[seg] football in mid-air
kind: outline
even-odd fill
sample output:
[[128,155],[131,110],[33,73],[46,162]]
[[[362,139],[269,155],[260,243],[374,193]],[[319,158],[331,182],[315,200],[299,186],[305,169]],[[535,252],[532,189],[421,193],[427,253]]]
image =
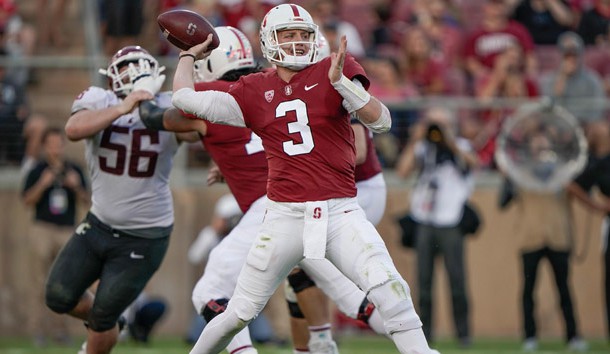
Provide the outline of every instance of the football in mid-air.
[[181,9],[164,12],[158,16],[157,21],[163,34],[170,43],[183,50],[187,50],[192,47],[205,41],[211,32],[213,35],[213,40],[209,47],[210,50],[219,47],[219,39],[211,23],[202,16],[195,12]]

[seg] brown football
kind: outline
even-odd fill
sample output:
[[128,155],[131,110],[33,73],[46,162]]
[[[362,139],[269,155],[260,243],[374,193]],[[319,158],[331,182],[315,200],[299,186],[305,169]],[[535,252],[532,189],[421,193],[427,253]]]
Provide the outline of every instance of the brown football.
[[181,9],[164,12],[158,16],[157,21],[163,34],[170,43],[183,50],[187,50],[192,47],[205,41],[211,32],[214,36],[211,44],[208,49],[216,49],[219,45],[219,39],[211,23],[202,16],[195,12]]

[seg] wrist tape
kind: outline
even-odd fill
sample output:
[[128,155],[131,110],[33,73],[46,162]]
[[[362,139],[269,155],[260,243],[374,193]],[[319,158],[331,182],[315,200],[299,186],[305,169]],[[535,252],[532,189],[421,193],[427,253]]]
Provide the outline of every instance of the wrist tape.
[[351,113],[355,112],[363,107],[369,102],[371,97],[369,93],[362,87],[356,84],[350,80],[344,75],[342,75],[340,80],[336,82],[332,83],[333,86],[342,97],[344,98],[345,102],[344,107]]

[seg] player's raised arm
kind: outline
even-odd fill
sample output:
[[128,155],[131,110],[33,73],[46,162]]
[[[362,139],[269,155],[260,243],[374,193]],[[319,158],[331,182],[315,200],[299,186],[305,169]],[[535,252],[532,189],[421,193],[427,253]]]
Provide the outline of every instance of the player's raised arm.
[[173,87],[174,93],[172,98],[172,102],[174,106],[185,113],[216,123],[245,127],[245,124],[242,111],[237,102],[230,94],[218,91],[203,91],[197,92],[194,90],[193,67],[195,61],[207,57],[210,53],[208,47],[212,40],[212,33],[204,42],[193,47],[186,51],[181,51],[173,82]]
[[347,78],[343,73],[343,68],[345,59],[347,42],[346,37],[342,35],[340,46],[338,52],[331,54],[331,66],[329,70],[329,79],[332,85],[343,98],[343,106],[350,114],[354,115],[366,126],[374,132],[379,133],[387,132],[391,127],[391,119],[389,111],[385,105],[368,93],[357,79],[353,81]]

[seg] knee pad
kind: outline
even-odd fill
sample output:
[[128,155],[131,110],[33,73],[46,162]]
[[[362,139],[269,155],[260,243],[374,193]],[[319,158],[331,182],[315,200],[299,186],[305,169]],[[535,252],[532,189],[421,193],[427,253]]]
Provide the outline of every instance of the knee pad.
[[263,308],[258,309],[250,300],[242,297],[234,297],[228,306],[231,307],[231,311],[236,314],[237,318],[247,324],[251,322],[259,313]]
[[368,324],[369,319],[375,309],[375,305],[371,302],[365,297],[362,302],[359,308],[357,316],[357,319],[367,324]]
[[201,311],[201,314],[205,320],[209,323],[212,319],[226,310],[226,307],[229,300],[225,298],[221,298],[223,299],[210,300]]
[[421,327],[422,324],[415,310],[408,285],[402,278],[394,278],[370,290],[368,296],[375,306],[384,321],[385,326],[389,334],[397,332],[404,331]]
[[97,312],[94,307],[90,313],[87,320],[86,326],[90,329],[96,332],[104,332],[109,330],[113,328],[117,325],[120,314],[116,315],[108,314],[104,314]]
[[289,312],[290,316],[293,318],[304,319],[305,317],[300,308],[297,302],[293,302],[287,301]]
[[286,280],[284,290],[285,297],[288,307],[290,316],[293,318],[298,318],[302,319],[304,316],[298,304],[297,298],[295,293],[293,289]]
[[69,294],[54,287],[47,287],[45,293],[45,300],[46,306],[54,312],[61,314],[64,314],[70,311],[78,304],[79,298],[74,299]]
[[400,278],[400,275],[396,269],[386,249],[381,245],[376,245],[367,250],[366,253],[361,257],[367,257],[362,262],[361,268],[358,271],[362,284],[358,284],[362,288],[365,293],[376,287],[380,286],[394,279]]
[[298,271],[292,274],[288,275],[287,279],[294,292],[298,293],[310,287],[316,286],[315,282],[300,268]]

